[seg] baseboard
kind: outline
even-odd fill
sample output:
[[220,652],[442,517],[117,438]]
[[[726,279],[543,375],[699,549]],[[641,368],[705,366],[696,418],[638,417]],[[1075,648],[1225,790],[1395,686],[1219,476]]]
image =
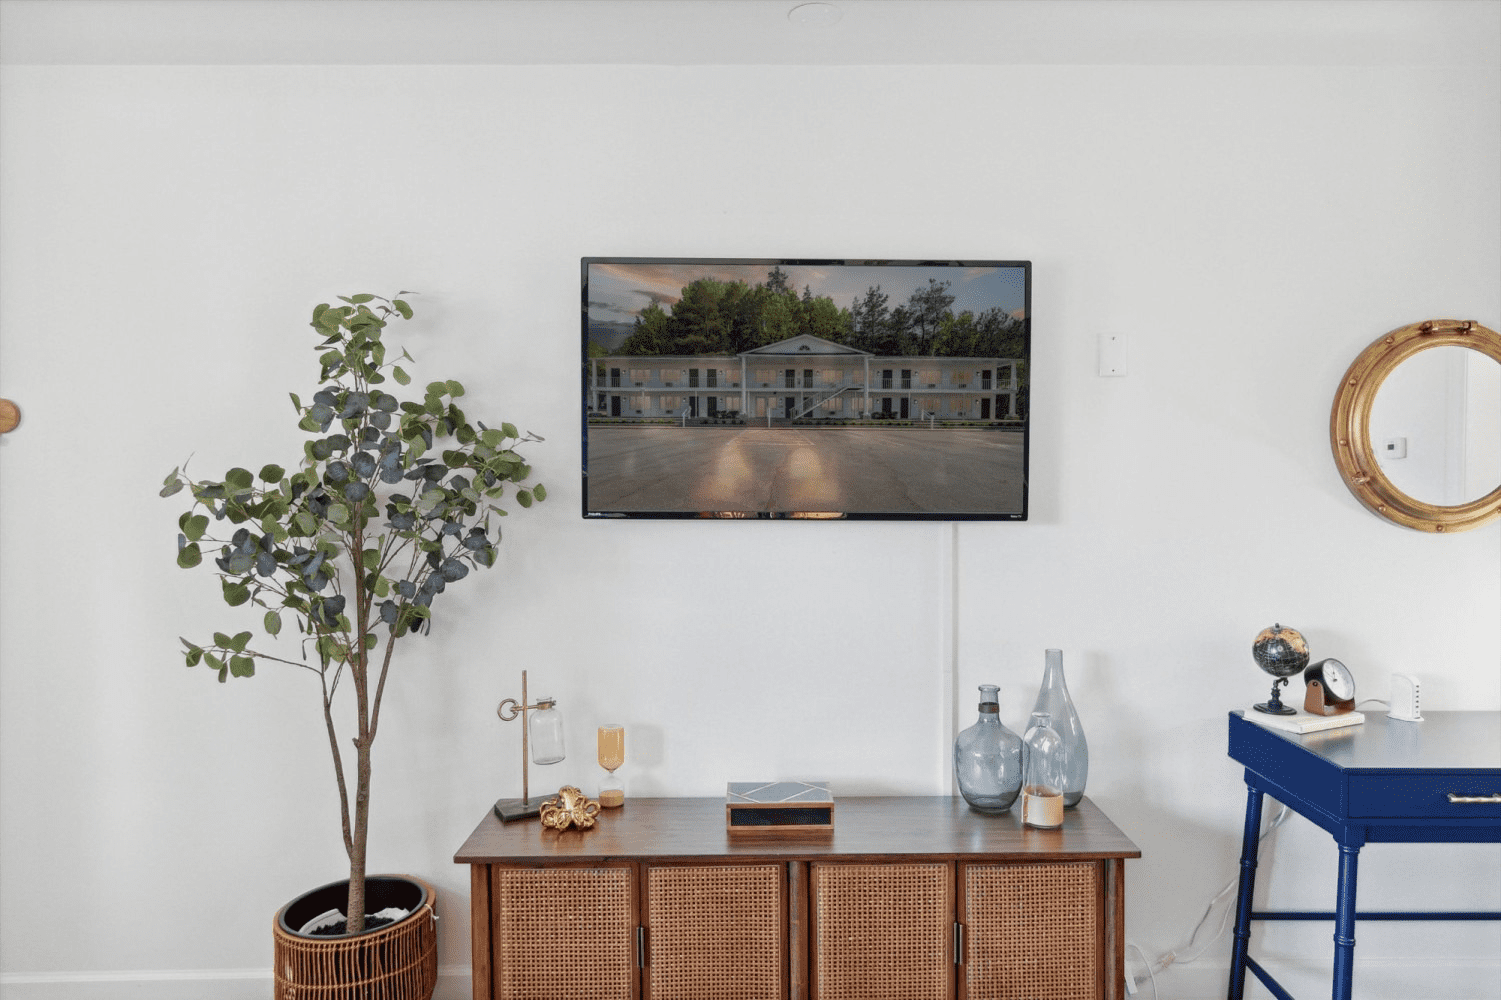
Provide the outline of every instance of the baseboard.
[[[263,1000],[272,994],[270,969],[215,969],[211,970],[144,970],[64,973],[0,974],[0,1000],[206,1000]],[[469,1000],[472,996],[471,974],[469,966],[449,966],[440,968],[433,1000]]]
[[[1501,963],[1494,959],[1448,959],[1431,963],[1376,958],[1363,960],[1357,957],[1355,975],[1356,994],[1364,1000],[1501,1000]],[[1132,1000],[1224,1000],[1228,983],[1228,965],[1194,965],[1176,965],[1156,974],[1156,997],[1150,980],[1143,983]],[[1328,963],[1269,957],[1259,961],[1294,997],[1316,997],[1329,995],[1331,969]],[[1271,995],[1251,973],[1247,973],[1246,1000],[1267,1000]]]
[[[220,969],[216,970],[158,970],[69,973],[0,974],[0,1000],[205,1000],[263,1000],[271,994],[269,969]],[[1501,1000],[1501,961],[1453,959],[1430,965],[1394,960],[1357,960],[1356,980],[1362,1000]],[[1155,998],[1151,981],[1144,982],[1135,997],[1141,1000],[1223,1000],[1228,981],[1227,966],[1176,965],[1157,974]],[[1318,996],[1328,993],[1328,966],[1302,960],[1268,959],[1263,963],[1294,996]],[[468,1000],[473,996],[469,966],[442,966],[433,1000]],[[1248,975],[1247,1000],[1263,1000],[1269,995],[1253,977]]]

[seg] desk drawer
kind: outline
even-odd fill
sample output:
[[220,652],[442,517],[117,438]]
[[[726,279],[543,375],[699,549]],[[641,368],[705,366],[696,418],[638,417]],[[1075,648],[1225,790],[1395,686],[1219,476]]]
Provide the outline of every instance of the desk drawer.
[[1446,775],[1422,775],[1400,774],[1372,775],[1352,774],[1349,779],[1349,815],[1353,818],[1480,819],[1501,820],[1501,802],[1463,803],[1450,802],[1449,794],[1472,797],[1501,795],[1501,778],[1494,771]]

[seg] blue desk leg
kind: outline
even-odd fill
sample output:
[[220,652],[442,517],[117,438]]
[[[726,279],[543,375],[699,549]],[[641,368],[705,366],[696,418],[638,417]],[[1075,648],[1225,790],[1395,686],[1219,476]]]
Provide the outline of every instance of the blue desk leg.
[[1339,865],[1334,937],[1333,1000],[1350,1000],[1352,994],[1356,904],[1357,868],[1360,846],[1340,843],[1339,848]]
[[1263,802],[1263,792],[1248,783],[1248,793],[1245,822],[1239,891],[1227,996],[1229,1000],[1243,1000],[1252,908]]

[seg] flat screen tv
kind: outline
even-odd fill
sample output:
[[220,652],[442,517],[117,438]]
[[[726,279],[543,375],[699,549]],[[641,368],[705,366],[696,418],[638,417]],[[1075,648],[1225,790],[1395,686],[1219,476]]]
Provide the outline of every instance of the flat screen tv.
[[938,261],[587,257],[582,259],[583,514],[586,518],[905,519],[1025,521],[1028,512],[1030,261]]

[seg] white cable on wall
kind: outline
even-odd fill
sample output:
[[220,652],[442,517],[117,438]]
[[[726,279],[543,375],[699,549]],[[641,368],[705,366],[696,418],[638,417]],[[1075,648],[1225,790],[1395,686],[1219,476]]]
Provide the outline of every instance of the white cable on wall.
[[[1162,953],[1155,961],[1148,961],[1143,950],[1128,939],[1127,945],[1141,955],[1146,974],[1128,974],[1126,978],[1127,993],[1134,995],[1145,980],[1150,980],[1153,988],[1153,1000],[1159,1000],[1155,973],[1175,964],[1189,964],[1201,957],[1223,936],[1228,927],[1233,907],[1226,906],[1215,934],[1202,945],[1197,952],[1187,957],[1180,957],[1178,951],[1193,948],[1200,932],[1208,922],[1216,907],[1228,899],[1235,897],[1240,878],[1234,877],[1212,898],[1185,943],[1178,948]],[[1290,815],[1290,808],[1279,802],[1279,811],[1258,838],[1258,856],[1260,846]]]

